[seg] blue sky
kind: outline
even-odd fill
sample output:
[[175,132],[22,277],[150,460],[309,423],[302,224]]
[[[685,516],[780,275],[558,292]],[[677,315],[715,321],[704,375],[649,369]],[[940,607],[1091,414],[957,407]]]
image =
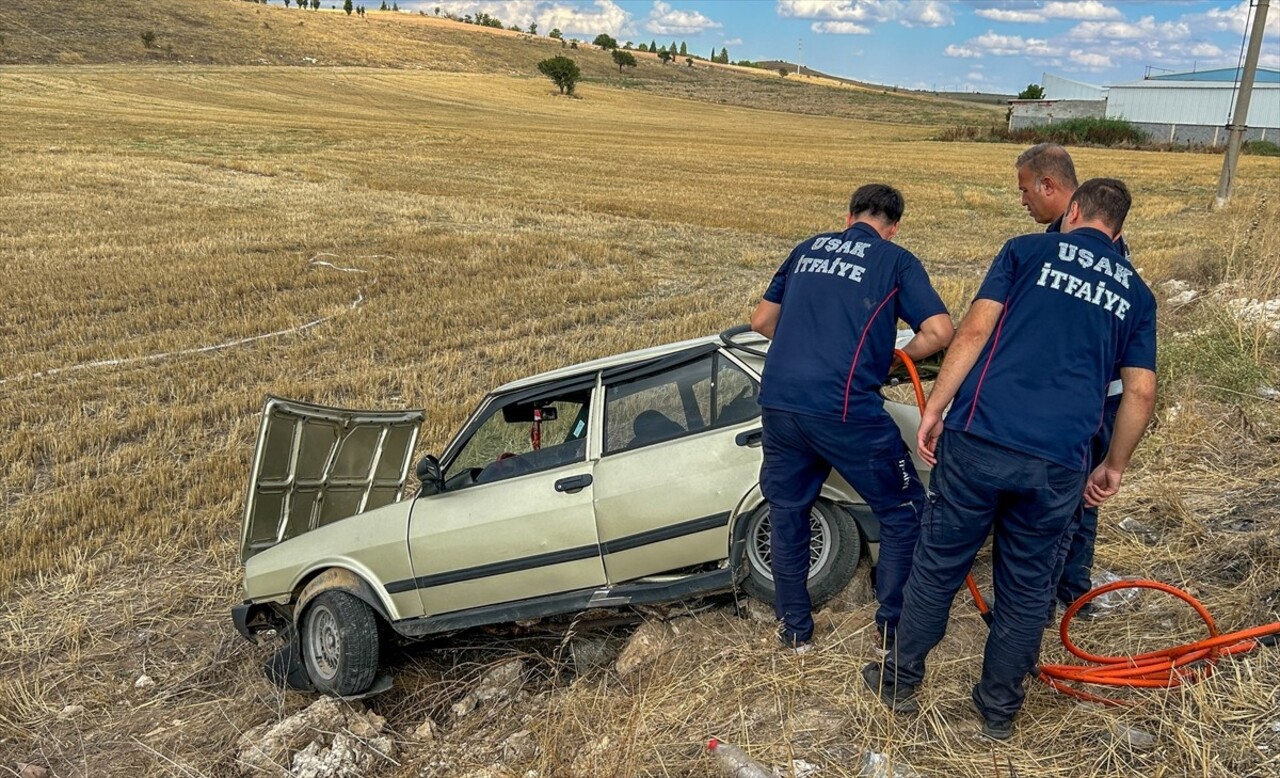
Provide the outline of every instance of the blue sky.
[[[1091,83],[1110,84],[1142,78],[1148,66],[1172,71],[1237,66],[1250,0],[885,0],[400,0],[400,10],[465,14],[483,11],[509,25],[537,23],[540,35],[557,26],[566,36],[589,40],[603,31],[623,42],[688,43],[690,51],[705,56],[725,46],[732,60],[784,59],[837,75],[911,88],[1016,92],[1046,71]],[[1261,64],[1280,69],[1280,4],[1272,0]]]

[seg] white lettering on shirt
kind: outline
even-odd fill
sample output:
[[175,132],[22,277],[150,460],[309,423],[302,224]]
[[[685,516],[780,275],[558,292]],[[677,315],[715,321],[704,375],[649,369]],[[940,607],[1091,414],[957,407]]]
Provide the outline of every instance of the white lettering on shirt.
[[1129,280],[1133,274],[1132,270],[1119,264],[1114,264],[1104,255],[1096,255],[1090,250],[1078,247],[1064,241],[1060,241],[1058,259],[1063,262],[1074,263],[1085,269],[1091,269],[1112,278],[1127,290],[1130,286]]
[[[1053,269],[1051,262],[1045,262],[1042,266],[1036,285],[1058,291],[1101,308],[1111,313],[1123,321],[1131,304],[1118,294],[1107,289],[1104,281],[1099,280],[1095,289],[1094,284],[1069,273]],[[1072,252],[1073,257],[1079,256],[1084,250],[1078,253]],[[1060,260],[1066,251],[1060,251]]]

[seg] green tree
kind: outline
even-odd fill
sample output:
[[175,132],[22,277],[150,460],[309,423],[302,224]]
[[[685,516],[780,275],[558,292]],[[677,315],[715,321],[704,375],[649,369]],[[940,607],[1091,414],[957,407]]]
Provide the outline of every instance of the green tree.
[[538,26],[536,22],[531,22],[529,26],[528,30],[531,35],[537,35],[537,26]]
[[675,57],[677,50],[677,45],[673,40],[672,43],[666,49]]
[[679,51],[679,55],[683,57],[688,55],[686,43],[682,41],[680,45]]
[[385,11],[389,10],[387,5],[386,0],[382,0],[379,10],[381,11]]
[[290,7],[290,4],[291,0],[284,0],[284,4],[286,8]]
[[642,52],[648,52],[649,50],[647,44],[640,43],[636,49]]
[[1044,98],[1044,88],[1038,84],[1032,83],[1018,94],[1017,99],[1039,100]]
[[607,34],[601,33],[594,38],[592,42],[594,45],[607,50],[616,50],[618,46],[617,40]]
[[722,48],[719,57],[718,61],[722,64],[728,64],[730,60],[729,61],[729,56],[726,48]]
[[343,9],[346,15],[350,16],[353,11],[353,5],[352,0],[344,0]]
[[539,62],[537,66],[539,72],[551,79],[559,89],[561,94],[573,94],[575,86],[581,75],[580,68],[573,59],[560,55]]
[[778,72],[781,77],[787,77],[789,74],[788,68],[783,67],[778,68]]
[[563,40],[563,36],[559,28],[553,28],[548,34],[548,38]]
[[649,51],[655,53],[658,51],[658,48],[655,40],[651,40],[649,47]]
[[661,49],[658,54],[658,56],[662,63],[665,64],[671,61],[673,57],[672,53],[666,49]]
[[629,67],[633,68],[637,67],[637,62],[633,54],[625,50],[613,49],[611,55],[614,63],[618,65],[620,75],[624,67]]
[[694,63],[694,59],[691,57],[686,57],[686,61],[688,68],[692,68]]

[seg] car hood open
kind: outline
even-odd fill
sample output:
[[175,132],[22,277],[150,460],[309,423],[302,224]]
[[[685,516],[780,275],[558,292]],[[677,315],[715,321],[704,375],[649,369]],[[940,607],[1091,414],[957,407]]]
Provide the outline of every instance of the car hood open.
[[264,406],[245,509],[241,549],[242,561],[287,539],[341,519],[400,500],[421,423],[426,418],[423,411],[362,411],[334,408],[269,396]]

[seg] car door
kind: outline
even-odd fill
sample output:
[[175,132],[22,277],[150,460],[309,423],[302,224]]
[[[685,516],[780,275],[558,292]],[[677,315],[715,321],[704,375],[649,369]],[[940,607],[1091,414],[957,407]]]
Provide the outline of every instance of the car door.
[[611,584],[717,561],[727,554],[728,522],[739,501],[757,484],[760,467],[758,381],[715,346],[703,346],[641,367],[605,372],[602,453],[594,474],[596,520],[606,574]]
[[605,582],[592,505],[592,465],[588,452],[591,401],[596,389],[596,375],[491,398],[445,454],[445,487],[442,492],[417,498],[410,517],[409,542],[414,575],[411,585],[419,591],[425,613],[430,616],[602,586]]

